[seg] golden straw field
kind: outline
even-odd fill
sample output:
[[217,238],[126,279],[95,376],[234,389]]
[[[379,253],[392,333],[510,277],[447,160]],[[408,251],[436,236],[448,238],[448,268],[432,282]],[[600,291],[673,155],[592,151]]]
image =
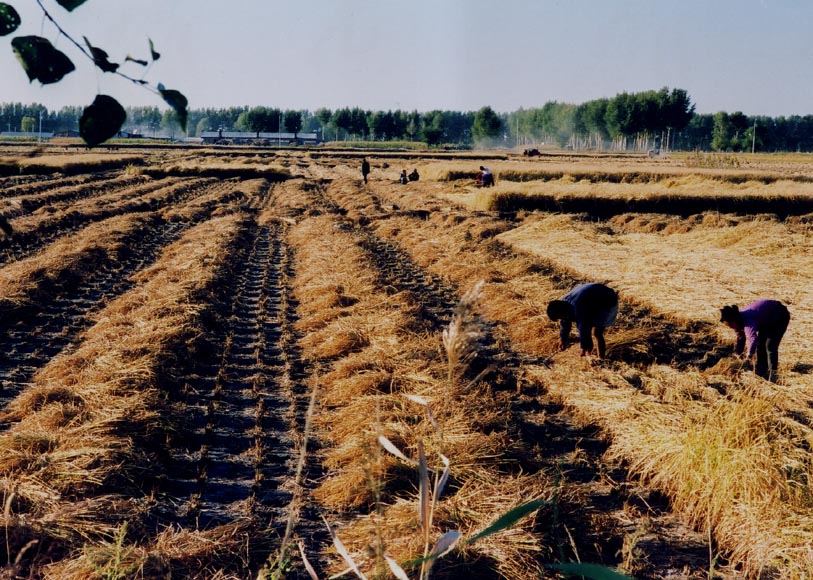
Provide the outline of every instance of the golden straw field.
[[[570,569],[585,577],[656,579],[801,579],[813,577],[813,168],[806,155],[549,155],[531,160],[513,152],[368,151],[294,148],[129,148],[93,154],[64,147],[0,150],[0,211],[10,227],[0,235],[0,497],[5,550],[0,550],[0,578],[97,579],[130,578],[325,578],[345,573],[367,578],[566,578]],[[546,305],[577,284],[602,281],[620,292],[618,323],[607,330],[607,360],[558,349],[558,327],[546,316]],[[763,298],[781,299],[791,312],[776,383],[761,379],[733,354],[734,332],[719,323],[719,307]],[[474,185],[479,165],[493,169],[497,185],[485,189]],[[421,179],[401,186],[398,174],[415,168]],[[368,185],[360,177],[363,156],[373,166]]]

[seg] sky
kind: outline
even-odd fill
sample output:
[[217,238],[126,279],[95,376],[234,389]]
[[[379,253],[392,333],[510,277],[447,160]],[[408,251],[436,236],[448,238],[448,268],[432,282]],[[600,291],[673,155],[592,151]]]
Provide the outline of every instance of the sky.
[[[39,0],[65,30],[80,42],[83,35],[119,63],[128,55],[147,59],[149,38],[162,56],[146,73],[145,80],[183,92],[191,108],[265,105],[285,109],[341,108],[473,111],[487,105],[500,113],[542,106],[549,101],[579,103],[627,92],[677,88],[686,89],[698,113],[733,112],[772,116],[813,114],[813,2],[806,0],[235,0],[89,0],[69,14],[53,0]],[[164,106],[159,96],[118,77],[98,71],[45,18],[36,0],[4,0],[19,12],[24,23],[14,34],[0,38],[0,102],[39,102],[54,110],[64,105],[88,105],[98,93],[109,94],[126,106]],[[78,69],[54,85],[31,84],[12,52],[9,39],[17,35],[39,35],[48,38],[74,61]],[[141,67],[129,62],[121,70],[138,78],[145,73]]]

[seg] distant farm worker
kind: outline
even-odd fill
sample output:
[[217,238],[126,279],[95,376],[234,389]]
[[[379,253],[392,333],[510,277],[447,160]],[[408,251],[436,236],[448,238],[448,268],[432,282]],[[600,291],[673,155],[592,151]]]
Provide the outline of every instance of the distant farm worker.
[[785,305],[776,300],[764,299],[752,303],[741,310],[735,305],[722,307],[720,321],[736,332],[735,356],[743,356],[747,340],[748,350],[745,359],[751,361],[755,359],[754,372],[759,376],[772,381],[776,380],[778,373],[778,348],[790,321],[790,314]]
[[368,181],[368,176],[370,172],[370,165],[367,159],[365,157],[362,162],[361,169],[363,177],[363,178],[365,185]]
[[581,349],[581,357],[593,352],[592,334],[594,333],[598,347],[598,357],[604,359],[606,352],[606,346],[604,338],[604,330],[615,323],[619,305],[617,293],[606,285],[598,283],[587,283],[576,287],[560,299],[551,301],[547,307],[547,314],[551,320],[560,322],[560,350],[566,349],[569,343],[572,323],[576,323]]
[[408,183],[408,178],[406,170],[407,169],[403,169],[399,177],[399,182],[404,185]]
[[480,184],[484,187],[489,187],[494,185],[494,177],[490,169],[484,166],[480,166],[480,170],[481,172],[479,178]]
[[409,181],[418,181],[419,179],[419,174],[416,168],[409,174]]

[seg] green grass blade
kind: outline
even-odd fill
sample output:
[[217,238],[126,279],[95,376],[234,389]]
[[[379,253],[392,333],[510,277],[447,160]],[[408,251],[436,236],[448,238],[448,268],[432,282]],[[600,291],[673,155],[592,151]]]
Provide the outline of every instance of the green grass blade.
[[634,580],[632,577],[619,573],[600,565],[594,564],[570,563],[550,565],[551,568],[570,575],[579,576],[592,580]]
[[484,530],[472,537],[468,539],[466,543],[471,544],[479,540],[503,530],[512,526],[520,520],[541,508],[549,502],[545,500],[533,500],[510,510],[504,514]]

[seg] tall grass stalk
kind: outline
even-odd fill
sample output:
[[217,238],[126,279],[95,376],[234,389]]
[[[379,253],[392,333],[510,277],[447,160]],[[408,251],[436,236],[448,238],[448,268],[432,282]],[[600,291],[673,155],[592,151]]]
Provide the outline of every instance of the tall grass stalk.
[[478,341],[483,335],[483,330],[479,322],[476,318],[475,307],[477,303],[482,297],[483,281],[479,281],[475,286],[464,294],[455,309],[452,319],[447,328],[443,330],[442,339],[447,361],[447,384],[449,397],[454,395],[458,381],[470,363],[477,355]]
[[[288,508],[288,517],[284,536],[276,557],[268,568],[261,570],[257,580],[276,577],[282,574],[289,556],[288,552],[292,541],[300,504],[302,500],[302,476],[307,457],[307,445],[312,432],[312,422],[317,399],[318,385],[318,371],[313,374],[313,385],[311,391],[308,408],[306,414],[301,446],[296,468],[294,480],[294,493]],[[310,567],[310,563],[306,561],[306,568]]]

